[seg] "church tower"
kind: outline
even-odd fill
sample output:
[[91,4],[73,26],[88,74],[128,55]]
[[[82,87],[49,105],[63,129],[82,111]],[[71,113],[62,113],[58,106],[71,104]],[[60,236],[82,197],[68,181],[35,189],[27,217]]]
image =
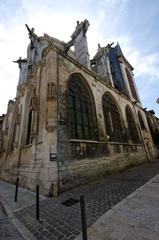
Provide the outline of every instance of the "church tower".
[[111,69],[112,76],[115,88],[116,88],[120,91],[125,95],[129,97],[132,101],[135,101],[141,104],[140,101],[139,94],[138,94],[134,79],[133,74],[133,68],[129,62],[128,62],[123,53],[120,47],[119,43],[116,43],[118,44],[114,47],[111,47],[109,53],[109,58]]

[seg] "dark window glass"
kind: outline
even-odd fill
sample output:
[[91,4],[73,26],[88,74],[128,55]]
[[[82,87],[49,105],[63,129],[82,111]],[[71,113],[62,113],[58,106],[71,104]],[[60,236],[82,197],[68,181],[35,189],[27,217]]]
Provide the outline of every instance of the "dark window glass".
[[13,134],[12,138],[11,147],[11,151],[15,150],[14,149],[14,146],[16,135],[17,124],[15,122],[14,125]]
[[132,140],[133,143],[140,143],[140,139],[138,133],[135,121],[131,110],[129,106],[127,106],[126,109],[126,116],[128,125],[129,139]]
[[92,140],[97,140],[98,138],[98,133],[97,122],[95,112],[94,105],[92,97],[88,88],[83,82],[83,81],[80,76],[75,74],[76,75],[72,75],[70,80],[69,87],[69,122],[70,128],[71,138],[81,139]]
[[150,116],[147,116],[147,120],[150,132],[154,145],[159,145],[159,132],[157,126],[157,124],[153,123],[153,122]]
[[106,132],[109,137],[108,138],[109,141],[116,142],[127,142],[127,139],[126,134],[123,129],[122,124],[121,118],[117,107],[115,102],[113,98],[110,94],[106,93],[107,94],[104,94],[102,101],[104,117],[105,121]]
[[132,95],[134,99],[138,100],[137,94],[136,91],[132,77],[129,71],[126,69],[126,72],[128,80]]
[[140,112],[138,112],[138,116],[140,124],[142,130],[145,130],[146,128],[142,117]]
[[27,132],[26,145],[27,145],[31,143],[31,134],[32,120],[32,111],[31,109],[29,113],[28,122]]

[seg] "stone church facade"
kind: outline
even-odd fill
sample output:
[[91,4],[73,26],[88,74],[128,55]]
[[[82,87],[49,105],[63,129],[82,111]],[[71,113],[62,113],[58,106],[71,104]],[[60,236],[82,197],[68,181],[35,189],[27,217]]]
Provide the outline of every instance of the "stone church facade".
[[[148,111],[143,109],[133,76],[133,68],[127,60],[121,50],[118,43],[114,48],[111,43],[104,47],[99,46],[96,55],[90,61],[86,33],[90,23],[86,20],[78,23],[69,43],[65,43],[47,35],[39,37],[26,25],[29,32],[30,43],[27,50],[27,58],[15,61],[19,66],[20,72],[16,98],[9,101],[7,113],[0,117],[0,178],[10,182],[15,182],[16,177],[20,176],[20,185],[34,191],[36,183],[40,185],[41,193],[47,195],[55,195],[59,192],[93,180],[105,174],[147,161],[151,161],[159,156],[159,120],[154,114],[154,110]],[[73,45],[75,50],[70,50]]]

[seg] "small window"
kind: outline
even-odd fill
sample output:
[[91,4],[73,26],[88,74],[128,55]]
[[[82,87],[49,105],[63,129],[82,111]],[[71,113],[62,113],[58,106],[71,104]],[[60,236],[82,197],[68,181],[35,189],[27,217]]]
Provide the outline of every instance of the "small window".
[[32,123],[32,110],[30,110],[28,118],[28,123],[27,132],[26,145],[30,144],[32,141],[31,142],[31,137]]

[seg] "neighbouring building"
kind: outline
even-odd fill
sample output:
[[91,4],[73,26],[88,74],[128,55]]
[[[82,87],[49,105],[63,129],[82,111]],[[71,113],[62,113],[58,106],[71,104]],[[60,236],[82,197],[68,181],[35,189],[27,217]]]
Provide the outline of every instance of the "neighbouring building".
[[[41,193],[47,195],[55,195],[60,192],[92,180],[108,173],[147,161],[151,161],[159,156],[159,121],[153,110],[149,111],[143,109],[133,76],[133,68],[124,55],[119,45],[114,46],[110,44],[104,47],[99,46],[96,55],[90,60],[88,49],[86,33],[90,23],[86,20],[78,22],[69,42],[65,43],[46,34],[40,37],[35,34],[33,28],[31,29],[26,25],[29,32],[30,43],[27,49],[27,58],[15,61],[19,66],[20,72],[16,98],[9,101],[7,113],[0,117],[0,178],[10,182],[15,182],[16,177],[20,176],[20,185],[35,191],[36,184],[40,185]],[[70,49],[74,45],[74,52]]]

